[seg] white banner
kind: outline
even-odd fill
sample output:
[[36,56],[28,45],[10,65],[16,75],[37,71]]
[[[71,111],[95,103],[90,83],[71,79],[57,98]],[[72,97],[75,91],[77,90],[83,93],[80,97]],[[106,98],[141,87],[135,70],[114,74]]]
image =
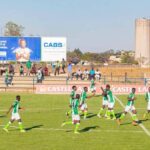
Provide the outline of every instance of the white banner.
[[55,61],[59,60],[60,61],[64,58],[66,61],[66,50],[67,52],[66,38],[64,37],[42,37],[41,40],[41,60],[44,61]]

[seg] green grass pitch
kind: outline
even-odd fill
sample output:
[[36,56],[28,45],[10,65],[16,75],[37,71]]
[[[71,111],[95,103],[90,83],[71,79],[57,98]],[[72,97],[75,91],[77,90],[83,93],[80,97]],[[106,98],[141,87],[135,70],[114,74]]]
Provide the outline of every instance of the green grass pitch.
[[[150,141],[150,137],[146,134],[140,126],[133,126],[131,123],[131,117],[129,113],[123,121],[121,126],[118,126],[115,120],[107,120],[104,118],[99,119],[96,115],[101,105],[101,98],[99,97],[92,98],[87,101],[89,110],[88,120],[81,119],[80,132],[79,136],[73,133],[74,126],[69,125],[64,127],[60,127],[63,121],[68,120],[65,115],[65,114],[68,109],[68,104],[69,100],[67,95],[46,95],[24,94],[20,94],[22,99],[21,104],[26,109],[20,112],[23,122],[24,127],[28,131],[25,133],[20,133],[17,127],[19,125],[16,123],[12,124],[12,127],[9,128],[9,134],[2,130],[3,126],[9,121],[10,115],[6,116],[8,117],[3,116],[10,106],[15,98],[16,93],[1,93],[0,96],[0,150],[64,150],[110,150],[149,150]],[[146,103],[143,96],[138,95],[135,105],[137,109],[138,113],[138,118],[142,121],[142,116],[146,109]],[[145,127],[150,133],[150,120],[143,120],[142,123]],[[123,111],[123,109],[117,101],[115,107],[115,112],[118,113]],[[126,105],[126,95],[122,96],[116,96]]]

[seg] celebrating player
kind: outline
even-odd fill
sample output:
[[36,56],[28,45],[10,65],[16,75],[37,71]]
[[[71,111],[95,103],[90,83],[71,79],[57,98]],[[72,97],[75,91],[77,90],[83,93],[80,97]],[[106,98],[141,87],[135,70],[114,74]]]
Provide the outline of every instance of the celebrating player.
[[93,77],[91,80],[90,87],[90,91],[93,93],[97,92],[96,91],[95,82]]
[[[104,113],[104,109],[106,108],[106,110],[108,107],[108,100],[107,93],[106,89],[104,89],[101,87],[103,99],[102,97],[102,106],[100,110],[97,115],[100,119],[102,117]],[[108,111],[107,109],[106,111],[105,116],[106,117],[107,117]]]
[[147,101],[147,111],[143,116],[144,119],[148,117],[150,113],[150,86],[148,89],[148,92],[146,92],[145,100]]
[[70,115],[72,110],[71,107],[72,109],[71,103],[72,105],[72,100],[76,97],[76,93],[77,87],[76,86],[72,86],[72,90],[70,94],[70,98],[69,105],[70,109],[66,114],[69,118]]
[[77,133],[75,134],[79,133],[78,130],[78,129],[80,125],[80,119],[79,112],[78,107],[79,109],[79,103],[80,95],[78,94],[75,95],[77,96],[73,99],[72,99],[71,103],[72,109],[72,121],[65,122],[61,125],[63,126],[69,124],[74,124],[75,126],[74,133]]
[[120,118],[117,119],[118,124],[120,125],[121,123],[121,121],[130,110],[132,113],[132,118],[133,122],[132,123],[133,125],[137,125],[137,121],[138,121],[136,114],[137,114],[136,110],[134,106],[134,102],[136,98],[135,99],[135,95],[136,89],[134,88],[132,88],[132,92],[129,94],[128,99],[127,106],[126,104],[125,111],[121,114]]
[[24,127],[23,129],[22,121],[19,114],[19,109],[23,109],[20,107],[20,101],[21,99],[19,95],[17,95],[16,98],[15,103],[14,101],[13,106],[12,104],[10,108],[7,113],[8,115],[9,113],[12,109],[12,115],[10,120],[3,129],[4,131],[8,132],[8,128],[15,120],[18,121],[20,132],[25,132]]
[[[113,94],[111,90],[110,91],[110,86],[108,83],[106,86],[106,92],[108,100],[108,106],[107,119],[110,119],[115,120],[116,119],[114,111],[115,99]],[[112,119],[111,117],[112,115]]]
[[87,96],[88,89],[89,88],[85,87],[83,89],[83,93],[82,91],[81,96],[80,108],[81,110],[84,114],[84,119],[86,119],[88,111],[87,102],[86,104],[86,99],[89,98],[93,97],[95,94],[94,92],[93,95],[89,96]]

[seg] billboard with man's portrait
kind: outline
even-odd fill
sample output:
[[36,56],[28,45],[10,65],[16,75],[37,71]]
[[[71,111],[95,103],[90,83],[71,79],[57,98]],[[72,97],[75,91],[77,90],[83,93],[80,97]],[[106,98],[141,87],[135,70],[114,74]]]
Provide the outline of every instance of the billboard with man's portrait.
[[40,37],[0,37],[0,60],[14,61],[25,62],[29,60],[36,61],[40,61],[41,57],[41,41]]
[[47,61],[52,62],[50,61],[55,61],[59,60],[60,61],[64,58],[66,61],[66,48],[67,50],[66,43],[66,38],[64,37],[0,37],[0,59],[1,61],[5,60],[8,61],[12,61],[25,62],[29,60],[34,61]]

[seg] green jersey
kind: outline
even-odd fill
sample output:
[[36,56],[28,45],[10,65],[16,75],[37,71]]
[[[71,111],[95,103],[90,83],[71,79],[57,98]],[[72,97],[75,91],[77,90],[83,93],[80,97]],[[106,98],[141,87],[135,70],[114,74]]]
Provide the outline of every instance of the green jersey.
[[9,76],[9,74],[7,70],[5,74],[5,79],[7,80]]
[[[132,101],[128,100],[127,105],[127,106],[131,106],[134,105],[134,100]],[[135,95],[134,93],[130,93],[128,97],[128,98],[133,99],[134,99]]]
[[111,90],[108,90],[107,93],[107,97],[109,102],[111,103],[115,103],[115,99],[113,94]]
[[87,94],[84,90],[81,94],[81,102],[82,104],[85,103],[87,96]]
[[20,105],[19,101],[15,100],[15,102],[13,104],[13,111],[11,112],[15,113],[18,113],[19,111],[19,105]]
[[[104,101],[108,101],[108,99],[107,95],[103,95],[103,99]],[[106,89],[104,89],[104,92],[107,93]]]
[[95,87],[95,83],[93,78],[91,81],[90,88],[91,89]]
[[150,102],[150,92],[147,92],[145,96],[145,99],[148,101],[146,102]]
[[70,94],[70,104],[71,104],[73,99],[75,98],[76,94],[74,90],[72,90]]
[[74,115],[78,115],[79,114],[78,110],[79,104],[79,100],[78,99],[74,99],[73,101],[72,99],[72,114]]

